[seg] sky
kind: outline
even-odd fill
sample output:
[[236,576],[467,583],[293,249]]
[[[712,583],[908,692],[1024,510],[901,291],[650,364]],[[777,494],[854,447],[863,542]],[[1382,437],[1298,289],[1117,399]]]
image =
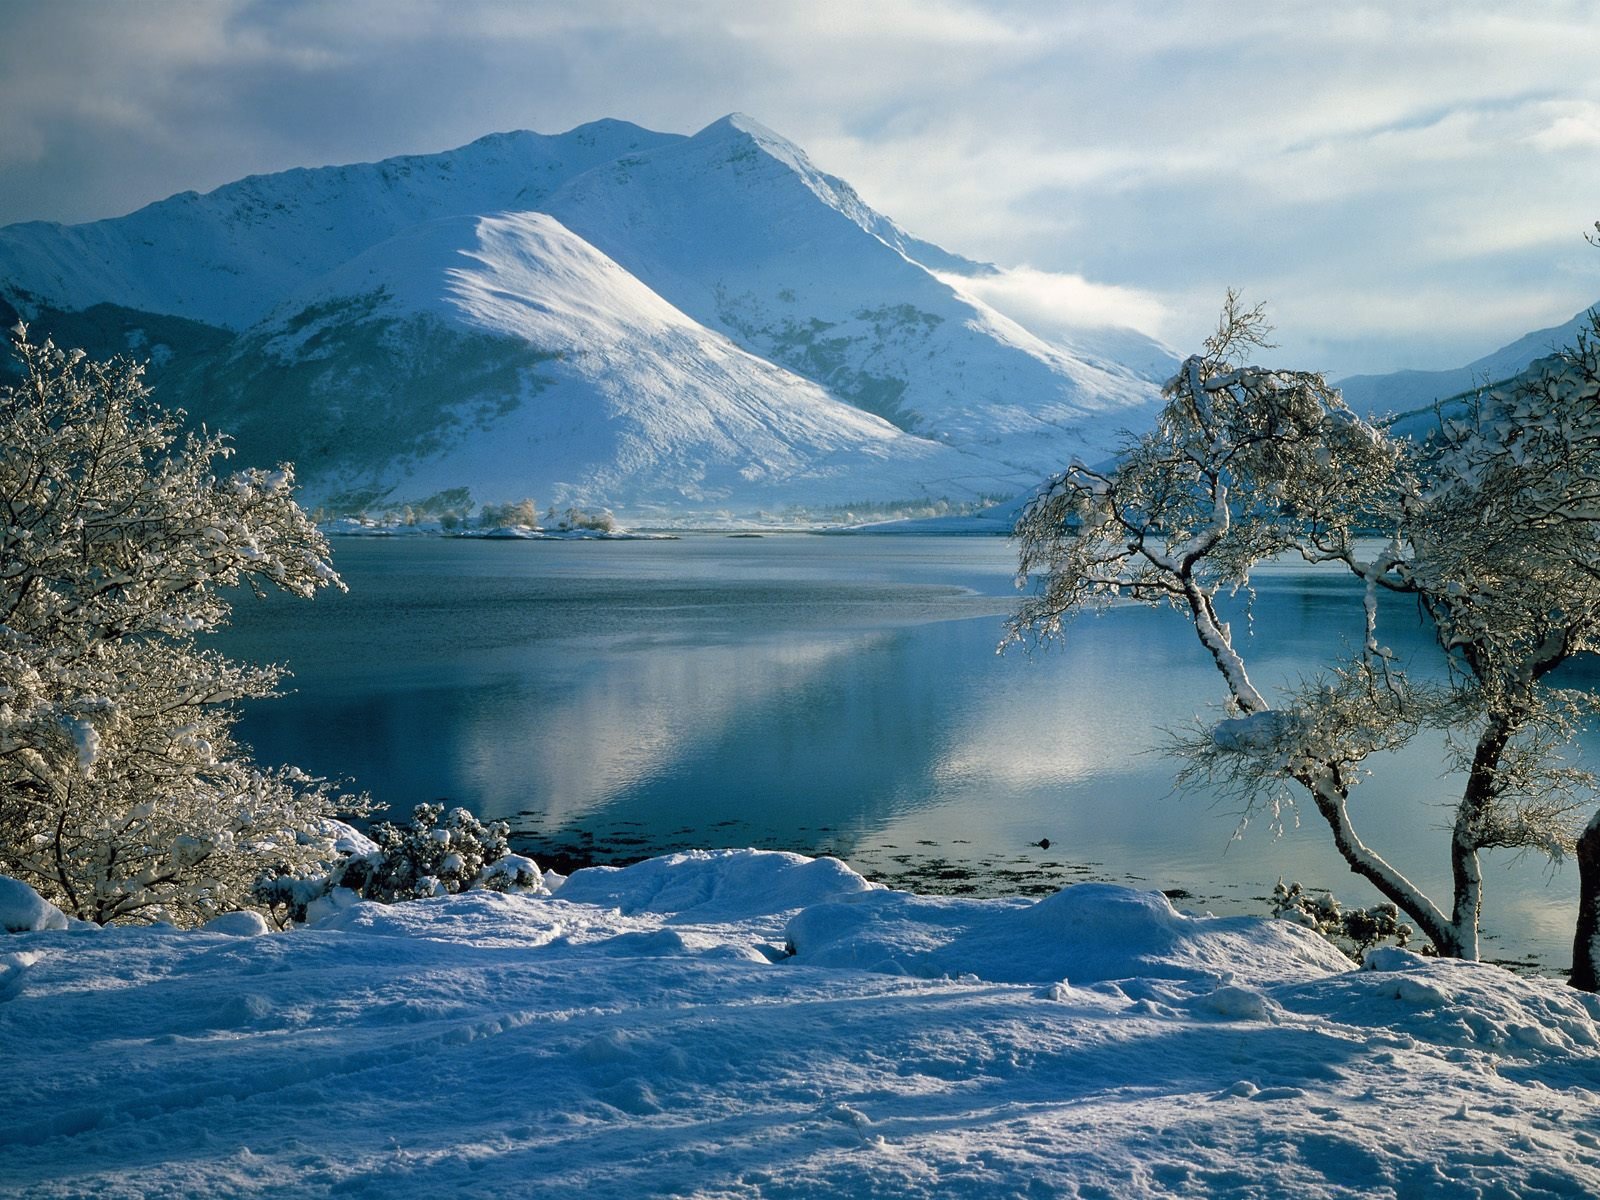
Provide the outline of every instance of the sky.
[[272,0],[0,0],[0,224],[37,219],[77,222],[115,216],[184,189],[207,190],[248,174],[449,149],[496,130],[559,132],[604,116],[686,134],[736,110],[783,134],[912,234],[1004,268],[985,298],[1035,323],[1133,325],[1186,353],[1209,330],[1229,286],[1266,305],[1276,328],[1275,364],[1342,374],[1459,366],[1529,331],[1561,323],[1600,298],[1600,251],[1584,242],[1600,212],[1600,11],[1593,3],[1408,0],[1391,4],[1151,0]]

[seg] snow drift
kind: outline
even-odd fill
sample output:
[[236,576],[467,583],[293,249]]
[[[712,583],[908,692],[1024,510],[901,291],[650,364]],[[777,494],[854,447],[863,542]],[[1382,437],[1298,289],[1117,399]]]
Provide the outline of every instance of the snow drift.
[[0,1130],[0,1191],[31,1196],[336,1195],[845,1196],[1575,1197],[1600,1191],[1596,1002],[1551,980],[1519,978],[1497,968],[1383,951],[1357,971],[1301,931],[1276,922],[1179,915],[1159,896],[1080,884],[1040,903],[940,901],[885,891],[833,861],[741,850],[676,855],[621,870],[578,871],[555,895],[478,893],[387,906],[360,904],[290,934],[121,928],[29,931],[0,939],[0,1047],[10,1119]]

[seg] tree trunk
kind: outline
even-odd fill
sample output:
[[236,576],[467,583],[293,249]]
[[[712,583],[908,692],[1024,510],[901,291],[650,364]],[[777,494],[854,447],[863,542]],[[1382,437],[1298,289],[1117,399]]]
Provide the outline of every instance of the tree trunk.
[[1591,992],[1600,991],[1600,981],[1597,977],[1600,955],[1600,812],[1596,812],[1576,845],[1579,871],[1579,906],[1574,943],[1572,972],[1569,981],[1572,987]]
[[1453,886],[1452,922],[1458,941],[1454,956],[1475,960],[1479,957],[1478,931],[1482,902],[1482,875],[1478,851],[1481,844],[1481,825],[1494,800],[1500,762],[1511,737],[1512,721],[1496,714],[1479,736],[1462,799],[1458,805],[1452,834],[1451,851]]
[[1464,957],[1459,931],[1415,885],[1362,842],[1350,821],[1348,810],[1348,791],[1337,778],[1337,768],[1330,765],[1323,777],[1300,775],[1296,780],[1310,791],[1317,809],[1329,826],[1336,848],[1354,873],[1368,880],[1401,911],[1412,919],[1441,955],[1447,957]]
[[1452,927],[1455,932],[1456,944],[1452,950],[1439,947],[1441,953],[1474,961],[1479,958],[1478,930],[1482,904],[1482,873],[1478,852],[1470,842],[1464,840],[1462,830],[1458,827],[1452,839],[1451,851],[1453,886]]

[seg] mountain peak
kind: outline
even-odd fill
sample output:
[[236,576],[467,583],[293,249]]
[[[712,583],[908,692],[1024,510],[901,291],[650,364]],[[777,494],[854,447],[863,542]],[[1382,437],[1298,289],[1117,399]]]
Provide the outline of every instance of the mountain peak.
[[737,142],[753,144],[801,173],[816,173],[816,169],[804,153],[796,144],[745,114],[733,112],[713,122],[695,134],[691,140],[707,144],[722,142]]
[[545,146],[558,153],[560,147],[580,147],[593,152],[588,158],[615,156],[653,147],[677,139],[676,135],[661,134],[624,120],[606,118],[580,124],[560,134],[545,134],[525,129],[492,133],[478,138],[465,146],[430,156],[411,156],[394,161],[415,161],[427,157],[439,159],[463,156],[471,151],[515,151],[519,149],[526,153],[537,153],[536,147]]
[[96,353],[148,346],[166,396],[201,419],[236,431],[246,452],[298,463],[319,496],[427,498],[471,487],[479,502],[533,494],[563,503],[659,505],[688,512],[943,500],[958,504],[1020,491],[1073,455],[1093,462],[1115,448],[1115,425],[1152,404],[1156,389],[1133,372],[1022,336],[929,272],[981,273],[983,268],[909,236],[786,139],[744,114],[730,113],[690,137],[602,119],[554,135],[511,130],[441,153],[259,176],[91,226],[0,228],[0,303]]
[[706,126],[688,141],[713,150],[726,159],[748,158],[754,149],[790,170],[822,202],[898,252],[928,268],[970,277],[995,273],[994,267],[955,255],[934,244],[910,236],[891,221],[870,207],[847,181],[819,169],[799,146],[744,113],[733,112]]
[[740,133],[761,140],[767,140],[790,144],[783,138],[768,127],[742,112],[732,112],[713,122],[703,129],[695,136],[709,138],[730,133]]
[[603,118],[581,124],[559,136],[561,140],[573,141],[583,145],[601,145],[618,148],[624,151],[658,143],[666,136],[628,121],[612,118]]

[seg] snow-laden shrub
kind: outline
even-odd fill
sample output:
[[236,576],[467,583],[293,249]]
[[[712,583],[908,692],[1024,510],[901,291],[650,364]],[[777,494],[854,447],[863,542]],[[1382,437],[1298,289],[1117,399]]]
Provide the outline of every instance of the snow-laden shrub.
[[507,853],[484,866],[476,885],[486,890],[503,892],[524,891],[552,885],[533,859],[517,854]]
[[23,881],[0,875],[0,933],[17,933],[68,928],[68,920],[61,910],[44,899]]
[[23,370],[18,384],[0,390],[0,746],[0,871],[23,881],[68,915],[94,922],[159,921],[191,927],[248,902],[253,881],[264,870],[309,874],[337,857],[316,831],[324,817],[362,806],[293,768],[261,770],[231,736],[239,701],[274,694],[281,670],[238,663],[202,643],[203,636],[226,623],[238,595],[279,590],[308,599],[325,587],[344,587],[328,561],[328,545],[293,499],[293,469],[222,471],[228,440],[212,431],[183,434],[181,416],[155,404],[138,364],[120,358],[101,363],[46,342],[36,346],[18,324],[11,344]]
[[537,528],[539,524],[539,513],[536,503],[530,498],[525,498],[520,501],[501,504],[486,504],[480,509],[477,524],[484,529],[514,527]]
[[1397,906],[1389,902],[1381,902],[1367,908],[1345,909],[1329,891],[1314,895],[1297,882],[1286,885],[1281,878],[1275,886],[1273,897],[1273,915],[1317,932],[1357,962],[1363,962],[1368,951],[1392,940],[1395,947],[1406,948],[1414,934],[1413,926],[1401,921]]
[[422,804],[415,807],[412,822],[404,826],[385,821],[374,825],[370,835],[379,848],[374,853],[345,860],[333,873],[334,886],[346,887],[366,898],[388,902],[457,893],[466,889],[479,879],[485,865],[507,854],[509,826],[499,821],[486,826],[464,808],[457,807],[446,813],[442,804]]
[[318,901],[341,889],[361,899],[387,903],[460,893],[474,887],[503,892],[538,889],[542,884],[542,875],[533,860],[509,852],[509,825],[504,822],[483,823],[462,807],[446,810],[443,804],[419,804],[410,823],[377,822],[370,831],[371,849],[352,848],[326,875],[299,876],[286,872],[262,878],[255,887],[255,898],[282,923],[306,921],[309,909]]

